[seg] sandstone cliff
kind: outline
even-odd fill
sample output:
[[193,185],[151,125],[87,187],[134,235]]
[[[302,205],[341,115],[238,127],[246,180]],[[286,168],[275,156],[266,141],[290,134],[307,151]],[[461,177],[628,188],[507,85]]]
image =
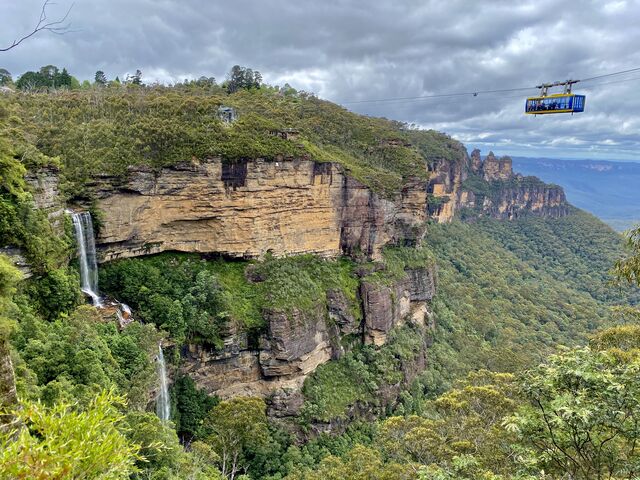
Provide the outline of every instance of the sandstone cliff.
[[301,391],[305,378],[320,365],[341,356],[349,346],[359,343],[382,345],[391,329],[408,321],[422,328],[433,327],[429,304],[435,294],[436,284],[435,269],[433,265],[422,268],[408,268],[403,277],[390,284],[382,284],[364,276],[360,282],[361,313],[359,318],[355,317],[346,300],[339,291],[328,291],[326,305],[305,313],[295,309],[288,311],[268,311],[264,313],[267,324],[266,332],[260,337],[258,345],[251,348],[245,333],[230,331],[225,340],[225,347],[218,351],[199,345],[190,345],[184,352],[183,372],[192,377],[202,388],[223,398],[241,395],[259,396],[267,399],[270,415],[281,418],[298,415],[303,401]]
[[482,216],[510,220],[526,215],[534,215],[554,217],[560,217],[568,214],[568,204],[563,190],[560,186],[546,184],[535,177],[524,177],[513,172],[511,158],[507,156],[497,158],[491,151],[483,161],[480,151],[476,150],[459,162],[441,162],[437,164],[429,183],[428,191],[431,196],[430,215],[439,222],[449,222],[457,215],[469,220]]
[[534,179],[523,177],[517,177],[507,184],[492,184],[489,191],[474,192],[470,190],[464,197],[460,205],[464,209],[462,213],[463,218],[471,219],[481,216],[507,220],[512,220],[527,215],[534,215],[557,218],[569,214],[569,207],[564,192],[560,187],[547,185]]
[[466,216],[491,216],[503,219],[513,219],[525,214],[560,216],[567,213],[567,203],[561,188],[514,174],[510,157],[496,158],[491,151],[483,162],[477,149],[469,156],[463,151],[451,159],[440,159],[431,163],[429,180],[409,179],[394,198],[383,197],[350,176],[341,165],[334,163],[319,163],[306,159],[273,161],[255,160],[228,164],[216,159],[164,168],[158,171],[138,167],[131,169],[125,182],[107,176],[99,177],[91,187],[98,199],[97,208],[104,213],[98,243],[101,261],[168,251],[215,253],[238,258],[255,258],[270,253],[276,256],[311,253],[327,257],[343,255],[379,259],[382,247],[388,244],[418,245],[426,232],[425,223],[429,217],[439,222],[449,222],[463,209]]
[[[510,219],[526,214],[561,216],[568,210],[562,189],[513,174],[509,157],[496,158],[491,152],[483,162],[477,150],[470,155],[459,151],[454,160],[442,158],[431,163],[429,180],[410,178],[393,198],[383,197],[351,177],[339,163],[318,163],[305,158],[274,161],[256,160],[228,163],[216,158],[154,170],[138,167],[130,169],[126,180],[101,175],[89,186],[96,198],[101,222],[97,245],[102,262],[167,251],[214,253],[237,258],[259,258],[266,254],[281,256],[311,253],[326,257],[348,255],[357,260],[380,260],[385,245],[419,245],[426,232],[428,218],[445,223],[458,214],[472,219],[482,215]],[[329,291],[313,312],[270,310],[263,311],[266,327],[257,340],[231,328],[224,336],[224,348],[215,350],[203,345],[190,345],[183,349],[182,370],[208,392],[226,398],[238,395],[256,395],[267,399],[271,416],[285,418],[297,415],[303,403],[302,386],[306,377],[320,365],[337,358],[358,343],[384,345],[391,329],[408,321],[427,331],[433,324],[429,304],[435,293],[435,267],[426,265],[421,268],[406,268],[401,278],[383,282],[363,271],[357,293],[361,309],[356,316],[341,291]],[[36,194],[36,203],[50,213],[54,222],[61,214],[53,172],[31,180]],[[422,352],[414,365],[404,365],[405,380],[409,380],[420,362],[424,363],[426,352]],[[394,394],[392,389],[385,393],[390,403]]]
[[257,160],[235,164],[225,164],[219,159],[212,159],[199,164],[182,165],[155,172],[143,169],[132,169],[126,183],[118,184],[113,178],[103,177],[93,186],[98,198],[98,207],[104,214],[98,244],[102,261],[166,251],[215,252],[231,257],[259,257],[269,252],[277,256],[308,253],[334,257],[343,254],[355,255],[361,253],[372,258],[379,258],[381,248],[388,243],[409,243],[418,241],[424,233],[424,224],[426,220],[426,181],[410,181],[394,200],[384,199],[346,174],[338,164],[318,163],[304,159],[273,162]]
[[470,162],[470,174],[463,184],[464,191],[458,206],[464,218],[472,219],[481,216],[510,220],[518,218],[524,215],[534,215],[552,217],[560,217],[568,214],[568,205],[563,189],[559,186],[547,184],[534,177],[525,177],[512,171],[512,159],[507,156],[498,158],[491,152],[482,160],[478,149],[472,152]]

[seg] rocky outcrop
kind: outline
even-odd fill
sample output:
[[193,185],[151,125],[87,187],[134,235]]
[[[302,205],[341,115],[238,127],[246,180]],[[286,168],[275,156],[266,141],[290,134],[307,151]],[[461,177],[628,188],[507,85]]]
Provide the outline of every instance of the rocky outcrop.
[[355,314],[351,306],[344,293],[339,290],[329,290],[327,293],[327,311],[329,321],[337,326],[340,336],[352,335],[360,337],[362,333],[360,320]]
[[405,278],[389,284],[363,279],[360,287],[364,316],[364,324],[363,337],[364,343],[378,346],[386,343],[387,336],[393,327],[401,324],[408,319],[419,325],[429,324],[431,320],[428,305],[436,293],[436,282],[435,267],[426,267],[405,270]]
[[33,274],[30,263],[28,262],[22,249],[14,247],[6,246],[8,247],[0,247],[0,254],[5,255],[18,270],[22,273],[23,279],[31,278]]
[[183,372],[193,378],[200,387],[223,398],[241,395],[258,396],[267,399],[270,415],[281,418],[297,415],[302,405],[301,389],[306,377],[320,365],[339,357],[354,343],[372,343],[378,346],[384,344],[391,329],[408,321],[424,327],[433,326],[429,303],[435,294],[435,266],[407,270],[402,278],[384,285],[363,278],[359,290],[361,297],[361,311],[356,313],[342,291],[327,290],[326,302],[309,311],[303,312],[295,308],[287,311],[270,309],[263,312],[267,325],[265,333],[260,337],[256,347],[252,349],[246,335],[231,329],[226,336],[224,349],[216,350],[199,345],[191,345],[183,351]]
[[513,176],[512,163],[512,159],[506,155],[497,159],[491,150],[481,166],[481,171],[484,179],[488,181],[501,180],[510,180]]
[[534,177],[524,177],[513,172],[511,158],[507,156],[497,157],[491,151],[483,161],[480,150],[474,149],[469,157],[465,156],[457,161],[440,161],[435,164],[433,174],[429,182],[428,190],[430,197],[429,214],[438,222],[449,222],[462,211],[464,219],[472,219],[481,216],[510,220],[526,215],[560,217],[568,214],[569,206],[561,187],[547,184]]
[[442,159],[434,164],[428,186],[429,200],[428,210],[430,217],[441,223],[446,223],[452,221],[458,210],[463,192],[462,185],[467,178],[468,172],[469,158],[464,151],[459,158],[453,161]]
[[470,156],[470,168],[473,173],[477,174],[481,174],[482,168],[482,163],[481,153],[479,149],[474,149]]
[[204,162],[165,168],[158,172],[140,168],[130,169],[128,180],[123,184],[110,177],[101,177],[93,186],[100,210],[105,213],[98,241],[99,253],[103,261],[170,250],[194,252],[215,252],[232,257],[259,257],[269,252],[277,256],[308,253],[328,256],[364,254],[372,258],[378,258],[382,247],[388,243],[409,243],[418,241],[423,236],[426,217],[426,181],[410,181],[394,200],[383,198],[346,174],[338,164],[318,163],[303,159],[272,162],[257,160],[232,164],[224,163],[219,159],[211,159]]
[[471,218],[481,216],[507,220],[513,220],[523,216],[532,215],[557,218],[569,215],[569,206],[562,188],[557,186],[545,184],[534,177],[515,177],[509,184],[492,184],[493,190],[487,194],[476,194],[468,191],[460,205],[468,209]]
[[331,332],[326,319],[326,313],[321,307],[309,312],[302,312],[296,309],[289,311],[267,310],[264,314],[268,327],[266,334],[260,340],[259,361],[262,373],[265,378],[275,378],[292,377],[309,374],[319,365],[326,362],[332,358],[332,349],[330,337],[335,336],[337,332]]
[[372,344],[378,346],[383,345],[386,341],[387,334],[394,326],[399,324],[409,313],[410,305],[409,294],[402,283],[386,285],[364,281],[361,286],[361,292],[363,304],[365,322],[364,329],[364,340],[366,344]]
[[57,233],[62,233],[63,229],[63,221],[64,205],[61,198],[59,190],[59,172],[57,168],[53,167],[45,167],[28,173],[25,179],[33,194],[33,198],[36,208],[43,210],[47,213],[49,220]]
[[568,214],[569,208],[563,189],[559,186],[547,184],[535,177],[524,177],[519,174],[514,174],[512,168],[512,159],[507,156],[497,158],[491,151],[483,161],[480,155],[480,151],[476,149],[471,153],[469,168],[470,174],[463,186],[463,191],[459,199],[458,209],[463,208],[464,217],[471,220],[481,216],[507,220],[513,220],[525,215],[533,215],[551,217],[560,217]]

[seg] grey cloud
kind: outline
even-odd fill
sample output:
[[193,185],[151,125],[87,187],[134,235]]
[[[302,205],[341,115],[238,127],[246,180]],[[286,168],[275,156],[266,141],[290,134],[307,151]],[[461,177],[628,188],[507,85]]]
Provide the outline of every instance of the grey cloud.
[[[230,66],[237,63],[259,69],[268,83],[291,84],[337,102],[529,86],[545,81],[588,76],[640,66],[640,0],[617,1],[577,0],[567,8],[558,8],[558,3],[550,0],[434,1],[367,2],[354,0],[299,1],[273,0],[254,1],[184,0],[77,0],[72,12],[73,25],[81,31],[62,36],[41,34],[14,51],[0,55],[0,64],[15,74],[50,63],[65,66],[79,78],[91,78],[98,68],[112,77],[141,69],[146,80],[169,82],[204,74],[222,79]],[[587,92],[587,112],[573,117],[535,118],[523,115],[524,95],[512,94],[403,102],[348,104],[348,108],[361,113],[393,118],[445,131],[468,144],[506,154],[640,159],[639,80],[606,85],[579,84],[577,89]],[[7,43],[30,26],[39,9],[40,0],[0,1],[0,17],[4,26],[0,43]],[[50,15],[66,10],[71,1],[59,0]]]

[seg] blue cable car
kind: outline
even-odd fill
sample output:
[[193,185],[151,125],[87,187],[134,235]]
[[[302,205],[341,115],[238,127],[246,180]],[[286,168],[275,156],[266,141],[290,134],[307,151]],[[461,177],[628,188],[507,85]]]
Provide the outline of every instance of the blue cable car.
[[[536,115],[564,113],[576,113],[584,111],[586,97],[583,95],[573,94],[571,91],[571,85],[578,82],[578,80],[569,80],[565,82],[558,82],[551,84],[544,84],[537,87],[541,89],[540,96],[527,98],[525,105],[525,113]],[[554,94],[548,95],[548,89],[556,86],[565,86],[564,93]]]

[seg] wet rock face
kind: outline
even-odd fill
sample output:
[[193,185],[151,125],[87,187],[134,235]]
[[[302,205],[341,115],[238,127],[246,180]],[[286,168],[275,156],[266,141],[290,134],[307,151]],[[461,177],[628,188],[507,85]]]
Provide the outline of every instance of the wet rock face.
[[413,181],[394,199],[384,199],[357,181],[345,175],[339,165],[301,159],[272,162],[257,160],[232,164],[223,163],[220,159],[211,159],[199,164],[185,164],[155,172],[139,168],[131,169],[127,183],[120,186],[114,178],[102,177],[92,186],[99,200],[98,208],[104,213],[103,224],[97,242],[102,261],[160,252],[167,250],[210,253],[214,252],[233,257],[259,257],[269,252],[276,256],[309,253],[332,257],[342,254],[361,254],[378,259],[382,247],[389,242],[409,243],[419,241],[424,233],[424,223],[426,219],[426,182]]
[[241,161],[230,163],[226,163],[222,164],[221,173],[221,180],[226,188],[230,188],[234,190],[240,187],[245,186],[247,174],[247,160],[241,160]]

